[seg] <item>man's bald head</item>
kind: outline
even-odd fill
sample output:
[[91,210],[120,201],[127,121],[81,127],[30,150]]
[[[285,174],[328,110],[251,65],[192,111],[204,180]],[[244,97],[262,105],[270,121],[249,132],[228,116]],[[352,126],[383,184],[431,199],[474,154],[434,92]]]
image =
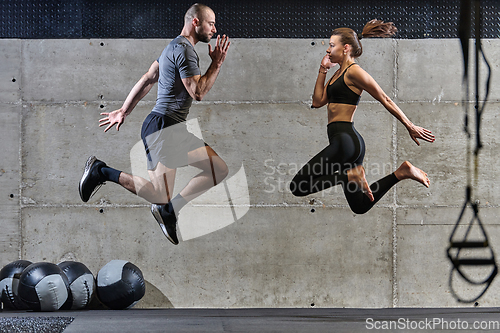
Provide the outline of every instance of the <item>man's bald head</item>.
[[190,24],[194,18],[196,18],[201,21],[203,21],[209,13],[214,13],[212,9],[209,7],[205,5],[197,3],[196,3],[190,7],[186,13],[184,18],[185,22],[185,24]]

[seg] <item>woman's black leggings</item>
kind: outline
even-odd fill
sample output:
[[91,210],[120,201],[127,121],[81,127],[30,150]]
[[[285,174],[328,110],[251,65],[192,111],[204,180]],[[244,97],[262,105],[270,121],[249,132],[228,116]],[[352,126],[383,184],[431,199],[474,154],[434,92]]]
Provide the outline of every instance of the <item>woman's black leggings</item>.
[[399,181],[393,173],[375,182],[370,186],[375,200],[371,202],[366,194],[359,189],[356,184],[348,182],[347,171],[362,164],[365,152],[365,146],[364,141],[360,134],[356,131],[352,122],[330,122],[327,127],[329,142],[330,144],[308,162],[295,176],[290,185],[291,192],[296,196],[304,196],[321,191],[336,185],[342,185],[345,196],[352,211],[357,214],[363,214],[370,210],[387,192],[387,191]]

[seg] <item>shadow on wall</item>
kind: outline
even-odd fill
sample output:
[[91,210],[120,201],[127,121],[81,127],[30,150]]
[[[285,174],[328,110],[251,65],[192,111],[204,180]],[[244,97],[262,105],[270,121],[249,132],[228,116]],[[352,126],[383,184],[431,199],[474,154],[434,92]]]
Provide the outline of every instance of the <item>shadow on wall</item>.
[[145,280],[146,286],[146,291],[145,295],[133,308],[174,308],[173,304],[170,301],[161,291],[152,284]]
[[[142,298],[133,308],[137,309],[138,308],[144,309],[151,308],[174,308],[173,304],[170,301],[161,291],[152,284],[145,280],[145,287],[146,293]],[[104,310],[108,308],[105,305],[101,303],[97,297],[94,297],[89,305],[89,309],[96,310]]]

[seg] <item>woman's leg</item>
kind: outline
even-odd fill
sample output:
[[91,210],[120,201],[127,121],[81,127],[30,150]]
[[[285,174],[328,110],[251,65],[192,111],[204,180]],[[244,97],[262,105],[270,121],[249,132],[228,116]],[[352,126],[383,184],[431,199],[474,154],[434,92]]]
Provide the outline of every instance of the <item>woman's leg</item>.
[[411,179],[422,183],[424,186],[429,187],[430,181],[426,173],[410,164],[407,160],[401,164],[401,165],[395,172],[371,184],[369,188],[372,194],[373,200],[366,194],[367,190],[363,188],[363,181],[359,182],[361,177],[363,179],[365,184],[364,173],[361,166],[354,168],[348,173],[348,181],[343,189],[347,200],[352,211],[357,214],[363,214],[367,212],[398,182],[405,179]]
[[295,175],[290,184],[290,191],[296,196],[306,196],[310,194],[318,192],[347,181],[347,175],[342,170],[342,166],[346,163],[348,159],[352,154],[346,154],[341,141],[339,140],[333,142],[316,155],[302,167],[300,171]]
[[[351,181],[351,177],[343,188],[345,196],[352,211],[357,214],[363,214],[369,211],[399,180],[393,173],[373,183],[367,188],[362,188],[365,187],[358,182]],[[354,172],[357,174],[360,172],[356,171]],[[365,178],[364,183],[367,184]],[[348,174],[353,175],[353,172]],[[356,168],[362,168],[361,166]],[[363,179],[364,177],[364,171],[363,173]]]

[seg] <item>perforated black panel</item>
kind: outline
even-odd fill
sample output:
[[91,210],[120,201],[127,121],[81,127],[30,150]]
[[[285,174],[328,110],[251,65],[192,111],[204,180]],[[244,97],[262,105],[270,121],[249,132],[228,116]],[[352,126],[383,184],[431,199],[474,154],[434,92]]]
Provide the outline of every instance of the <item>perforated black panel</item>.
[[[236,1],[227,0],[223,1],[204,1],[217,13],[217,26],[219,33],[224,33],[234,38],[325,38],[334,27],[347,26],[360,31],[366,22],[374,18],[394,22],[399,30],[397,38],[409,39],[430,38],[456,38],[460,5],[459,0],[406,0],[402,1],[386,0],[354,0],[348,1],[328,0],[309,1],[301,0],[273,1],[253,0]],[[178,35],[182,27],[184,12],[195,1],[129,0],[0,0],[0,37],[5,38],[172,38]],[[500,38],[500,0],[482,0],[483,27],[482,38]]]

